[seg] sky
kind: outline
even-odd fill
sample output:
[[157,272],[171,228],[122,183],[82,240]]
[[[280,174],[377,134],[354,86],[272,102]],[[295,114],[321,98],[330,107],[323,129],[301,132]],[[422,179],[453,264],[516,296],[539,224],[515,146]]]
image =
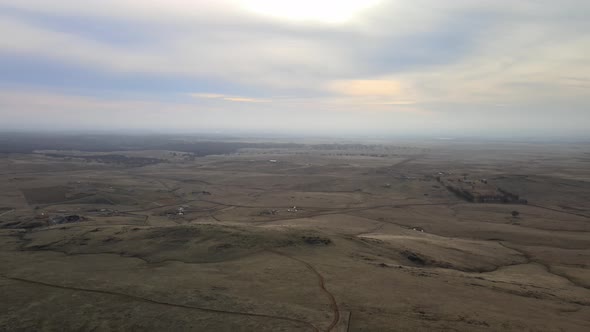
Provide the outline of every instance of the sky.
[[230,132],[343,135],[494,135],[499,136],[590,135],[590,0],[478,0],[285,0],[0,0],[0,130],[115,130],[171,132]]

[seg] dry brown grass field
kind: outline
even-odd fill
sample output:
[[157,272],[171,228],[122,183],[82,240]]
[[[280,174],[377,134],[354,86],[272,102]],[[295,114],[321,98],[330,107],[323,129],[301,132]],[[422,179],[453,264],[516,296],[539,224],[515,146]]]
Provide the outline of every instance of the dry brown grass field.
[[[0,331],[481,331],[590,331],[590,146],[581,144],[474,143],[429,141],[362,145],[302,144],[291,146],[247,146],[228,153],[201,156],[179,150],[156,149],[89,152],[58,148],[0,155]],[[527,200],[527,204],[471,203],[454,194],[437,181],[438,174],[446,174],[510,191]]]

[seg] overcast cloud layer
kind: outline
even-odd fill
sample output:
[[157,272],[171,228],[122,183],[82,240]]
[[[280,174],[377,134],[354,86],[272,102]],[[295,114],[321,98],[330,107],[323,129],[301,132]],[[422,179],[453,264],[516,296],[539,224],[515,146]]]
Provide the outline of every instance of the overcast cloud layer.
[[325,134],[353,134],[512,135],[583,134],[590,131],[590,0],[547,1],[387,0],[356,1],[182,0],[0,0],[0,129],[142,129],[194,131],[252,131]]

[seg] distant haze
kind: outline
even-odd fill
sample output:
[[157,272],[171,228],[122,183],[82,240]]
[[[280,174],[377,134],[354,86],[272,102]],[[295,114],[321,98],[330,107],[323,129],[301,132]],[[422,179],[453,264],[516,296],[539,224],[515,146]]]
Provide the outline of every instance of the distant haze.
[[283,1],[257,0],[51,0],[0,0],[0,130],[82,131],[87,130],[177,132],[257,132],[291,134],[362,135],[430,135],[434,137],[481,136],[588,136],[590,129],[590,0],[467,1],[463,0],[312,0]]

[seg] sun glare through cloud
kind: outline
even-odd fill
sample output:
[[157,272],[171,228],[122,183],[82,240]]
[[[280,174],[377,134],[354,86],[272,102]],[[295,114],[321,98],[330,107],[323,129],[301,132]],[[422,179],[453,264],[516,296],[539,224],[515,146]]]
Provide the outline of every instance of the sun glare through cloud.
[[379,4],[382,0],[288,0],[284,1],[262,0],[241,0],[242,5],[248,10],[258,14],[266,15],[277,18],[298,21],[316,21],[328,23],[342,23],[350,20],[363,11]]

